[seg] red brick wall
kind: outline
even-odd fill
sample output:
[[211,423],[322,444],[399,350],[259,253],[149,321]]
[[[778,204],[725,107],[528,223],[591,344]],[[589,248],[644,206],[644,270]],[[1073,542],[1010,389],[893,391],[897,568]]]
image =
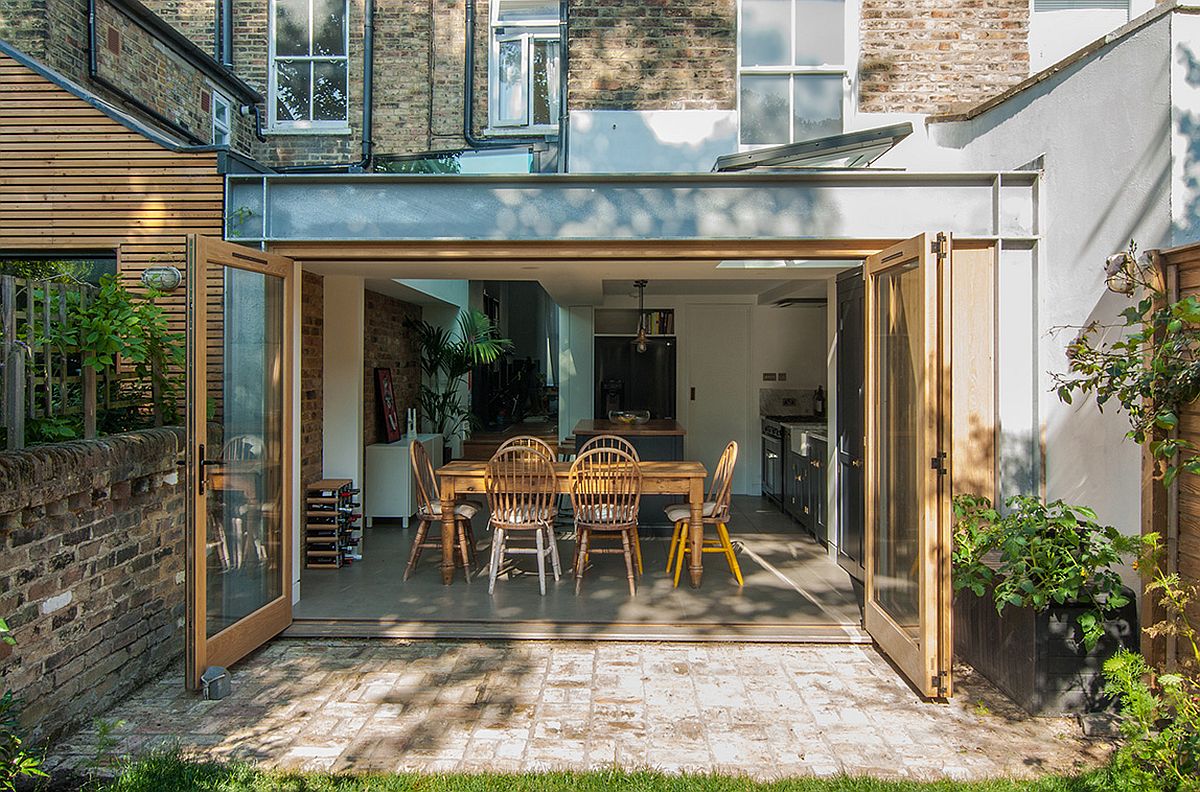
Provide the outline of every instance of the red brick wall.
[[366,291],[364,325],[364,403],[363,407],[364,445],[385,441],[376,402],[375,367],[391,368],[393,384],[401,426],[403,431],[406,410],[411,407],[417,407],[421,374],[418,347],[414,332],[406,326],[406,321],[421,319],[421,307],[376,292]]
[[301,283],[301,405],[300,409],[301,461],[301,484],[306,485],[323,477],[323,276],[304,271]]
[[1029,0],[862,0],[860,33],[859,106],[863,112],[943,112],[957,106],[972,105],[1002,91],[1029,76],[1028,32]]
[[683,3],[666,0],[573,0],[570,11],[569,78],[569,104],[572,109],[732,109],[735,105],[736,73],[736,0],[699,0]]

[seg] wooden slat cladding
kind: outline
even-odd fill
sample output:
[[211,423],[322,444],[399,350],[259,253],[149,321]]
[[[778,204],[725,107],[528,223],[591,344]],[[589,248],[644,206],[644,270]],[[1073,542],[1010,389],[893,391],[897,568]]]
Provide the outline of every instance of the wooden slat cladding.
[[[1177,539],[1175,545],[1175,562],[1181,577],[1190,582],[1200,581],[1200,477],[1184,473],[1179,477],[1177,517]],[[1200,296],[1200,243],[1161,251],[1159,256],[1166,270],[1169,284],[1177,272],[1178,297]],[[1200,446],[1200,403],[1193,403],[1180,411],[1179,436]],[[1162,515],[1152,515],[1152,519],[1143,518],[1145,528],[1166,536],[1168,518],[1164,509]],[[1189,611],[1194,624],[1200,624],[1200,602]],[[1151,650],[1156,654],[1164,649],[1156,644]],[[1153,482],[1151,486],[1161,486],[1159,482]]]
[[[116,252],[120,276],[131,289],[140,289],[140,273],[149,266],[172,265],[183,271],[186,266],[186,233],[222,236],[223,178],[218,174],[216,153],[176,153],[129,129],[81,99],[6,56],[0,54],[0,253],[33,252],[58,254]],[[173,325],[182,333],[185,305],[183,286],[163,300]]]

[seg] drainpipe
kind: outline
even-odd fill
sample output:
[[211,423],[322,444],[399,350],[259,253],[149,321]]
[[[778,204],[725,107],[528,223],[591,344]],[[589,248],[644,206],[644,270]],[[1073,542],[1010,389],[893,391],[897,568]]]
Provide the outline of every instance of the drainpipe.
[[366,0],[364,15],[364,52],[362,132],[361,139],[361,159],[355,162],[286,166],[274,167],[277,173],[305,173],[356,172],[369,170],[373,159],[373,86],[375,7],[375,0]]
[[565,174],[568,170],[569,132],[568,92],[569,82],[568,40],[569,32],[569,0],[560,0],[560,36],[559,55],[560,61],[559,90],[560,94],[558,171]]
[[139,99],[100,75],[98,71],[97,22],[97,9],[96,0],[88,0],[87,6],[88,22],[88,42],[87,47],[88,75],[91,81],[99,85],[160,124],[177,133],[191,143],[197,145],[207,145],[210,141],[201,139],[194,133],[160,113]]
[[465,28],[463,129],[463,137],[468,147],[476,149],[504,148],[544,143],[547,136],[525,137],[484,138],[476,137],[473,133],[474,79],[475,70],[474,59],[475,25],[475,0],[466,0],[465,5],[466,13]]

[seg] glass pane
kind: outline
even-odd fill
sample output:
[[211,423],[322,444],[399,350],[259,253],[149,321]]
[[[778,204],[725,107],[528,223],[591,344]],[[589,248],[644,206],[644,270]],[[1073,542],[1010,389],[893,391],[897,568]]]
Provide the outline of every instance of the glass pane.
[[499,0],[497,16],[499,22],[518,22],[536,20],[558,20],[559,14],[559,3],[555,0]]
[[313,0],[313,55],[345,55],[345,12],[346,8],[345,0]]
[[533,51],[532,124],[556,124],[559,118],[559,44],[557,40],[538,39],[534,41]]
[[920,270],[914,264],[895,268],[876,277],[875,367],[878,431],[876,464],[878,489],[873,551],[873,600],[913,639],[919,634],[921,495],[926,464],[921,426],[923,394],[924,303]]
[[347,97],[347,65],[345,61],[317,62],[313,64],[314,87],[313,94],[313,120],[346,120],[348,112]]
[[831,135],[840,134],[843,130],[842,108],[843,104],[843,78],[839,75],[796,75],[794,79],[794,115],[793,142]]
[[743,0],[741,20],[741,66],[770,66],[789,65],[791,56],[789,33],[792,27],[791,16],[791,0]]
[[220,278],[209,278],[209,288],[206,457],[223,460],[221,466],[210,472],[206,494],[208,518],[206,549],[207,616],[206,635],[212,636],[283,595],[283,527],[282,522],[284,425],[282,380],[283,281],[278,277],[227,267]]
[[311,76],[309,62],[284,60],[276,60],[276,119],[282,121],[292,121],[309,120]]
[[746,144],[781,144],[789,142],[789,76],[755,76],[743,75],[741,82],[740,117],[741,121],[741,143]]
[[524,124],[526,120],[526,82],[523,72],[523,39],[500,41],[499,48],[497,112],[497,118],[500,123],[515,124]]
[[840,65],[845,63],[845,0],[796,0],[795,29],[795,65]]
[[309,55],[308,37],[309,35],[308,26],[309,9],[308,0],[275,0],[275,50],[277,55]]

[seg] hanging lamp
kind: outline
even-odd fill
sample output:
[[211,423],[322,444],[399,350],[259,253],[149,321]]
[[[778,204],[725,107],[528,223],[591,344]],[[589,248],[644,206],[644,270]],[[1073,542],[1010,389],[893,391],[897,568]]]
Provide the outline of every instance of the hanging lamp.
[[645,326],[644,297],[644,292],[648,282],[645,278],[634,281],[635,288],[639,290],[638,317],[638,325],[636,337],[633,342],[635,348],[638,353],[646,353],[648,346],[648,339]]

